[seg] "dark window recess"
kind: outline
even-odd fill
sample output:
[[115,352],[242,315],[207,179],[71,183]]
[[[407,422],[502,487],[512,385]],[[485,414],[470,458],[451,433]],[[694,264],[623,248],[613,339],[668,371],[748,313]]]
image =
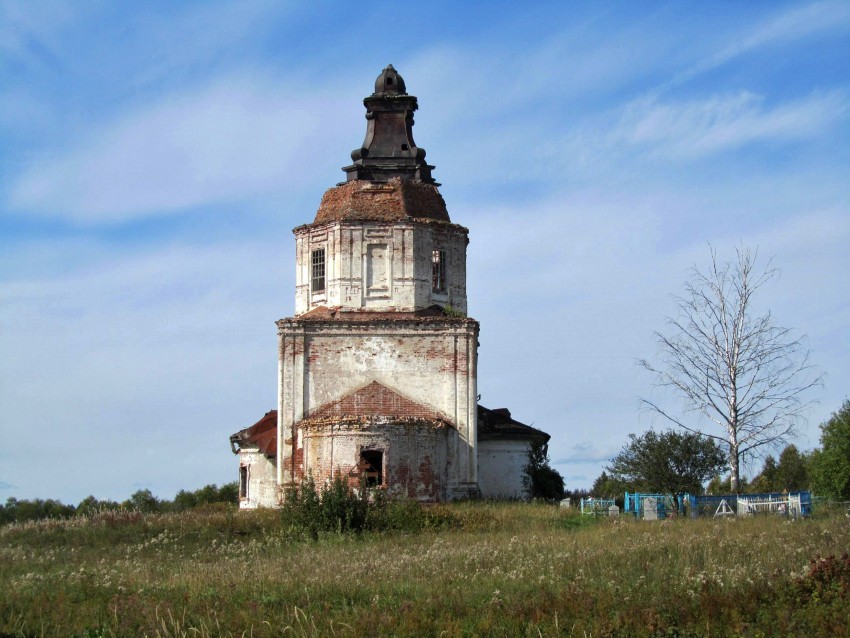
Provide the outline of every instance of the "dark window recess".
[[362,450],[360,457],[360,466],[362,469],[362,475],[365,479],[367,487],[374,487],[383,485],[383,452],[379,450]]
[[239,494],[240,498],[248,498],[248,470],[247,466],[240,466],[239,471]]
[[446,273],[445,269],[446,263],[446,253],[442,250],[434,250],[432,253],[432,288],[433,292],[443,293],[446,289]]
[[311,288],[312,292],[319,292],[325,290],[325,248],[313,250],[311,254]]

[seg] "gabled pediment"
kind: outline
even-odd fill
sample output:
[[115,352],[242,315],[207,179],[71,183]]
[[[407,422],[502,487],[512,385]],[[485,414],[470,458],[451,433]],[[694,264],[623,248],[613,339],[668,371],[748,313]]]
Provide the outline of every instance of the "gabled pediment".
[[338,399],[323,405],[313,410],[306,416],[305,421],[320,421],[332,419],[367,418],[376,418],[397,419],[406,421],[419,420],[445,423],[454,427],[453,423],[439,411],[407,398],[377,381],[373,381],[367,385]]

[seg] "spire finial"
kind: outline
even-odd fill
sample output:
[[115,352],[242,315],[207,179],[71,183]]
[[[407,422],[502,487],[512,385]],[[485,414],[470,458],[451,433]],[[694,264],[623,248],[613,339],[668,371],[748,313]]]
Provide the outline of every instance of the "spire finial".
[[392,64],[389,64],[376,79],[375,86],[375,92],[372,96],[383,95],[406,95],[406,89],[404,81],[400,74],[395,70]]
[[351,152],[353,164],[344,168],[348,181],[365,180],[385,182],[394,177],[428,183],[435,183],[431,175],[432,167],[425,162],[425,149],[415,147],[412,132],[414,122],[413,113],[418,107],[417,98],[407,94],[404,79],[390,63],[375,80],[375,92],[363,100],[366,108],[367,131],[362,147]]

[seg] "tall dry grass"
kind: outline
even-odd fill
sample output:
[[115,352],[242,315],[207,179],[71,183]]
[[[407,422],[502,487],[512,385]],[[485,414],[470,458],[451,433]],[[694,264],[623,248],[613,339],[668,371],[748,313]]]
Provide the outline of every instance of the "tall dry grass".
[[556,636],[703,636],[846,635],[850,626],[850,563],[839,560],[850,548],[850,521],[842,516],[799,521],[771,517],[731,520],[675,520],[653,523],[624,518],[593,520],[547,505],[464,503],[436,508],[459,523],[456,528],[412,534],[322,535],[316,543],[291,532],[275,511],[242,513],[216,508],[171,515],[102,514],[87,518],[0,527],[0,634],[27,636]]

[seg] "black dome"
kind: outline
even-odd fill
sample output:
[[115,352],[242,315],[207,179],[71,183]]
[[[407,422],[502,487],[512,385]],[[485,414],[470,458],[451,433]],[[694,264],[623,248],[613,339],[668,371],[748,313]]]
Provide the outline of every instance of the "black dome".
[[406,87],[403,79],[390,63],[377,78],[375,84],[375,94],[406,95]]

